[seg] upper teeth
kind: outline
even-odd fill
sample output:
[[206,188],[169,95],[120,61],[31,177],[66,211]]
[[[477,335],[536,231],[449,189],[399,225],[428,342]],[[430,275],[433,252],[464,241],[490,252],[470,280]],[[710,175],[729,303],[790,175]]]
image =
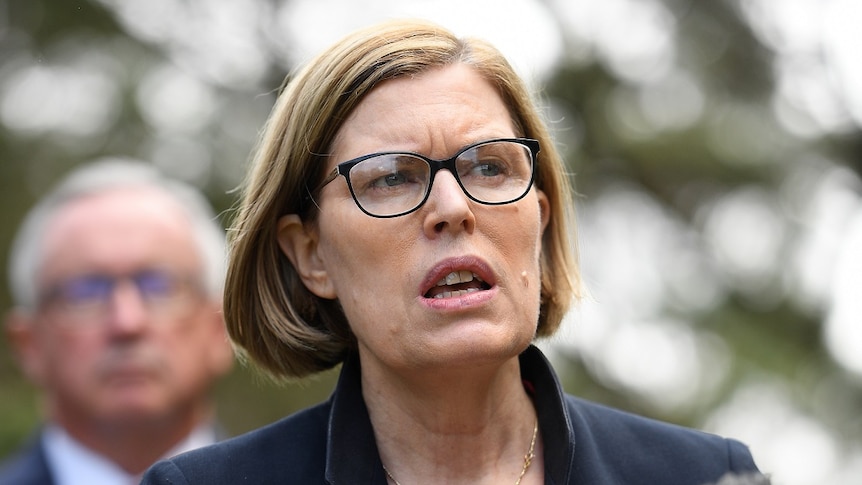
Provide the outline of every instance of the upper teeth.
[[437,283],[437,286],[443,286],[469,282],[473,280],[474,278],[478,279],[478,276],[474,273],[464,270],[459,271],[454,271],[448,274]]

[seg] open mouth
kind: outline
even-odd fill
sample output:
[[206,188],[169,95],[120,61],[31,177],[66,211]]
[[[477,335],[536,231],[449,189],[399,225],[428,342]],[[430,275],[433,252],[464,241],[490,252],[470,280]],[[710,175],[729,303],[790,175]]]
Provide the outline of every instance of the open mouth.
[[479,291],[491,289],[489,285],[485,282],[475,273],[465,270],[451,272],[437,282],[424,296],[427,298],[433,298],[438,299],[456,297]]

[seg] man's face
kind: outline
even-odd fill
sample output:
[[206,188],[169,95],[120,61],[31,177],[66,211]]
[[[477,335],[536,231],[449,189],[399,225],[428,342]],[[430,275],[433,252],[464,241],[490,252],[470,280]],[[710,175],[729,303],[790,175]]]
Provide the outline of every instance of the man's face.
[[185,214],[162,193],[146,189],[120,189],[81,198],[68,203],[52,220],[41,247],[43,258],[36,280],[41,296],[37,310],[9,324],[26,372],[44,389],[49,416],[67,427],[86,426],[88,422],[111,426],[122,424],[153,424],[161,421],[172,422],[184,415],[200,413],[206,392],[215,379],[230,368],[232,357],[223,328],[219,303],[205,293],[201,276],[202,261]]

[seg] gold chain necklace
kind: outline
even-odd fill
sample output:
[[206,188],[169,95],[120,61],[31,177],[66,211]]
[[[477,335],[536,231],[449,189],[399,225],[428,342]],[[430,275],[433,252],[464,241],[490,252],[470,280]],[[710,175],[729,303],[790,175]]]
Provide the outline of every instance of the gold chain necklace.
[[[524,457],[524,464],[519,476],[514,485],[520,485],[523,478],[531,464],[534,457],[534,451],[537,434],[538,425],[538,421],[535,422],[528,453]],[[395,485],[401,485],[394,477],[384,464],[383,468],[386,475]]]

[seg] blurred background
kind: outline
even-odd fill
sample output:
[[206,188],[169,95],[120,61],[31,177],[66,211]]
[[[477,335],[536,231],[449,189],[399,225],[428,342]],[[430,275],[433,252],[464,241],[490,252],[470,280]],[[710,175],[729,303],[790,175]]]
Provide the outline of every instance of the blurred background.
[[[571,313],[559,334],[540,344],[554,361],[568,392],[649,416],[739,438],[749,444],[758,463],[777,485],[858,484],[862,473],[862,64],[857,59],[862,39],[862,3],[854,0],[415,0],[244,0],[0,0],[0,270],[5,276],[10,240],[26,209],[73,166],[106,155],[143,158],[204,189],[226,223],[253,144],[285,75],[347,31],[385,18],[415,16],[437,20],[460,34],[482,36],[498,45],[532,85],[568,162],[578,194],[579,240],[588,298]],[[230,432],[241,433],[326,398],[335,379],[332,371],[308,382],[276,387],[250,369],[238,368],[218,389],[220,416]],[[0,457],[27,437],[40,415],[35,390],[23,381],[4,340],[0,347]],[[0,283],[0,312],[12,306],[5,278]]]

